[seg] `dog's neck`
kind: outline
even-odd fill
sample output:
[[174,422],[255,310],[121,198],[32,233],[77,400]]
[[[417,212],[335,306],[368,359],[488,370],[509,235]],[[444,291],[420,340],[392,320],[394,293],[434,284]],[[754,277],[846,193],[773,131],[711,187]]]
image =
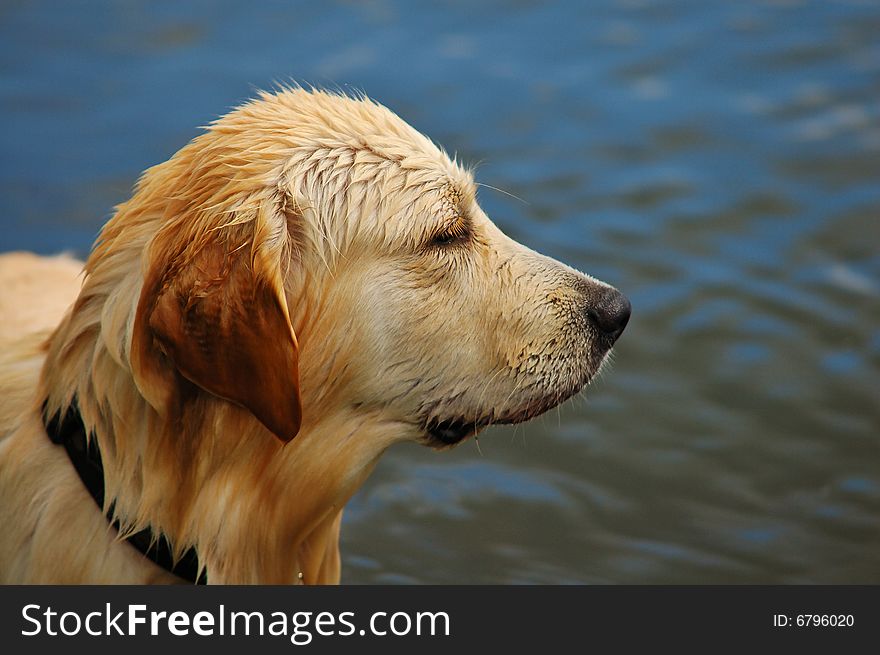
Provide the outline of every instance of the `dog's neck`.
[[[216,399],[205,399],[199,416],[188,415],[169,423],[132,392],[128,405],[106,412],[106,399],[81,401],[83,417],[97,440],[105,461],[106,509],[112,510],[126,532],[148,527],[167,536],[177,550],[195,547],[212,583],[335,583],[339,581],[338,539],[342,508],[369,473],[381,453],[374,445],[382,442],[382,434],[368,434],[376,429],[354,417],[305,427],[294,441],[283,446],[245,411]],[[187,431],[179,427],[187,424],[199,426]]]
[[[368,415],[324,408],[305,413],[299,435],[285,446],[247,411],[192,387],[177,409],[163,415],[149,405],[135,384],[127,358],[130,339],[127,331],[141,278],[130,273],[110,279],[114,270],[88,270],[78,301],[51,338],[42,377],[42,390],[50,413],[64,409],[76,395],[85,425],[97,438],[104,462],[106,495],[105,510],[114,502],[114,512],[124,529],[139,530],[148,526],[162,533],[181,551],[194,545],[212,583],[297,583],[300,571],[305,583],[336,583],[339,578],[338,534],[342,508],[371,470],[381,453],[395,440],[395,430]],[[134,240],[127,246],[133,258],[143,247]],[[137,269],[116,263],[120,270]],[[107,335],[118,335],[114,343]]]

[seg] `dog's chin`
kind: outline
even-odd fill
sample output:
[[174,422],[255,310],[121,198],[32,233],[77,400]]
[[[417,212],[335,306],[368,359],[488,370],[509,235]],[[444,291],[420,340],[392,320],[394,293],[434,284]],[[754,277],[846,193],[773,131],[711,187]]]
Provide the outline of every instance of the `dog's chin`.
[[536,402],[532,402],[510,414],[474,419],[466,419],[461,417],[428,421],[423,430],[424,436],[423,443],[432,448],[440,450],[451,448],[477,434],[484,428],[490,425],[514,424],[527,421],[541,414],[562,402],[575,392],[564,397],[543,399]]
[[470,417],[462,416],[443,418],[434,418],[422,422],[423,444],[438,450],[447,449],[455,446],[478,433],[487,426],[492,425],[516,424],[528,421],[561,404],[578,393],[592,381],[607,362],[607,356],[611,349],[607,347],[602,349],[594,359],[593,363],[578,382],[566,388],[558,389],[543,396],[529,399],[513,411],[498,415],[493,412],[490,416]]

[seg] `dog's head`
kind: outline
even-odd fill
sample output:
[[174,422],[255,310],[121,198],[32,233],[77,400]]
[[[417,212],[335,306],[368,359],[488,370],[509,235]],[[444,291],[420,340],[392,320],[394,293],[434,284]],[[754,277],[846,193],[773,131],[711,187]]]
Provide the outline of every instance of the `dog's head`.
[[132,334],[131,359],[137,384],[152,405],[163,412],[203,392],[243,406],[283,441],[294,437],[302,424],[317,423],[329,412],[348,412],[383,422],[401,438],[419,439],[436,446],[456,443],[487,424],[525,421],[577,393],[596,374],[629,319],[630,307],[624,296],[610,286],[529,249],[505,236],[478,206],[472,176],[392,112],[370,101],[302,90],[264,95],[221,119],[169,161],[147,172],[127,212],[142,207],[161,208],[161,226],[146,249],[144,276]]

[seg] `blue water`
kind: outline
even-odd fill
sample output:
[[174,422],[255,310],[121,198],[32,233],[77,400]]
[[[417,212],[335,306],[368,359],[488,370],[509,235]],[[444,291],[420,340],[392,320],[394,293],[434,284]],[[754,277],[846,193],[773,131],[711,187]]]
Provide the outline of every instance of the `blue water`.
[[205,124],[262,88],[290,80],[368,93],[478,169],[478,181],[507,190],[525,202],[483,188],[482,207],[511,236],[616,285],[630,296],[635,312],[610,370],[582,397],[524,427],[493,430],[449,454],[403,446],[390,451],[347,511],[343,535],[344,582],[628,583],[633,582],[880,582],[880,37],[880,4],[875,2],[629,1],[548,4],[508,0],[482,3],[8,2],[0,8],[0,248],[85,254],[101,225],[145,168],[168,158]]

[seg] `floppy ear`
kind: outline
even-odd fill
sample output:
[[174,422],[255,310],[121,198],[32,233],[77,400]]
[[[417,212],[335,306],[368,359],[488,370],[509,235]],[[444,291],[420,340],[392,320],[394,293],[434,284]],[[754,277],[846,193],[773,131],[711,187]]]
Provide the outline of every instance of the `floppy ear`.
[[132,343],[132,364],[142,379],[142,390],[150,403],[168,406],[168,393],[181,394],[180,379],[169,380],[169,368],[207,392],[248,409],[267,428],[285,443],[297,434],[301,421],[298,366],[298,344],[291,324],[280,269],[281,254],[286,249],[278,244],[277,230],[271,237],[275,245],[265,245],[270,237],[259,237],[260,224],[246,223],[205,231],[201,238],[171,224],[158,234],[150,249],[150,264],[137,308]]

